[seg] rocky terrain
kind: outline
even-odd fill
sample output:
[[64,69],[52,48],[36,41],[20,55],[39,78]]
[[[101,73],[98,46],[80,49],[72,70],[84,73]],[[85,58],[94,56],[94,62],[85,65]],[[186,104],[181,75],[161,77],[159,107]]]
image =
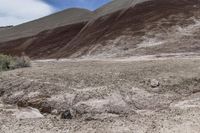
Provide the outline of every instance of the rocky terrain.
[[200,12],[200,0],[115,0],[92,12],[84,9],[73,8],[27,23],[6,29],[0,30],[0,53],[12,55],[18,55],[24,53],[32,58],[31,67],[18,69],[9,71],[0,72],[0,133],[75,133],[186,133],[200,133],[200,127]]
[[1,101],[0,108],[0,131],[3,133],[19,133],[23,132],[38,133],[52,133],[57,132],[62,133],[71,132],[91,133],[95,132],[99,133],[103,132],[112,133],[194,133],[200,133],[200,112],[199,110],[200,106],[199,102],[200,90],[200,55],[179,55],[156,57],[149,56],[141,57],[134,57],[125,59],[103,60],[97,60],[75,59],[77,60],[66,59],[58,61],[54,60],[40,60],[31,62],[33,67],[5,72],[1,73],[0,86]]

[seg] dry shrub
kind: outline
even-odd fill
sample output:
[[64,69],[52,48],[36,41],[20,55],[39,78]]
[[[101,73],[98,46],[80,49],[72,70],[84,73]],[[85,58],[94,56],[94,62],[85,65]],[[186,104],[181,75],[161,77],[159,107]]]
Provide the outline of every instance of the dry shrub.
[[12,70],[13,69],[19,68],[30,67],[31,65],[31,61],[29,57],[27,56],[18,57],[14,57],[6,55],[0,54],[0,71]]
[[0,71],[3,71],[11,69],[12,64],[14,63],[14,59],[10,56],[5,55],[1,54],[0,55]]
[[23,56],[21,57],[15,57],[15,63],[14,67],[16,68],[20,68],[29,67],[31,66],[31,61],[29,57],[27,56]]

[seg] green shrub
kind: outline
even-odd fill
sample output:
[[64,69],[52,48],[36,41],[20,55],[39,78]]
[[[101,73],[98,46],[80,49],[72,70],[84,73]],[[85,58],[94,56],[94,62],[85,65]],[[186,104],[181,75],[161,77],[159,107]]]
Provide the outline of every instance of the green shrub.
[[0,71],[12,70],[13,69],[20,68],[29,67],[31,66],[31,62],[30,58],[26,56],[18,57],[13,57],[1,54],[0,55]]
[[0,54],[0,71],[3,71],[11,69],[12,64],[14,63],[14,59],[10,56]]

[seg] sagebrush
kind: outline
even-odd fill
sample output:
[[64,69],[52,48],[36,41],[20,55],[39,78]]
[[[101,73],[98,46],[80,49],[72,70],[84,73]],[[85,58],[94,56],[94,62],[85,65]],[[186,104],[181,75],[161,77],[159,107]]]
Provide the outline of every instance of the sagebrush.
[[31,61],[29,57],[27,56],[18,57],[14,57],[6,55],[0,54],[0,71],[12,70],[13,69],[19,68],[30,67],[31,65]]

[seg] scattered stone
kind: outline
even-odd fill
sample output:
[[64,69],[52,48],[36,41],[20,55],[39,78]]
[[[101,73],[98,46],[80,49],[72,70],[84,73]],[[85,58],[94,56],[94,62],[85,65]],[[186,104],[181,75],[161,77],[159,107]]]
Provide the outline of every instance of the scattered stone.
[[73,103],[75,96],[76,95],[72,94],[64,93],[65,94],[55,95],[54,95],[49,98],[47,98],[46,102],[49,103],[47,104],[53,108],[51,111],[54,109],[55,109],[59,112],[60,112],[64,110],[68,110]]
[[75,105],[74,108],[79,115],[88,114],[100,114],[105,113],[120,114],[124,114],[130,111],[130,109],[127,103],[125,102],[120,94],[115,93],[110,96],[103,99],[88,99],[90,100],[80,102]]
[[17,110],[14,114],[15,115],[17,119],[28,119],[43,118],[44,117],[40,112],[39,110],[31,107],[26,107],[28,108],[22,108]]
[[21,98],[22,100],[22,97],[26,94],[22,91],[18,91],[13,93],[11,94],[13,95],[4,95],[3,100],[5,103],[10,104],[17,103]]
[[28,94],[28,98],[30,98],[28,99],[35,98],[43,95],[39,92],[37,91],[35,92],[31,92]]
[[0,108],[3,108],[4,106],[4,105],[0,103]]
[[61,115],[61,119],[72,119],[72,116],[70,110],[68,110],[64,111]]
[[46,113],[51,113],[53,109],[51,105],[47,102],[43,102],[41,105],[40,110],[41,112]]
[[158,80],[154,79],[152,79],[151,81],[150,79],[150,84],[152,88],[155,88],[160,86],[160,84]]
[[0,90],[0,97],[4,95],[5,91],[4,90]]
[[54,115],[58,115],[58,113],[59,115],[58,110],[54,109],[55,110],[52,110],[51,114]]
[[117,93],[113,93],[109,98],[108,96],[109,102],[109,104],[107,106],[108,110],[107,111],[108,113],[119,114],[125,114],[129,112],[130,110],[129,106],[124,100],[121,95]]
[[47,117],[49,115],[47,113],[43,113],[43,116]]

